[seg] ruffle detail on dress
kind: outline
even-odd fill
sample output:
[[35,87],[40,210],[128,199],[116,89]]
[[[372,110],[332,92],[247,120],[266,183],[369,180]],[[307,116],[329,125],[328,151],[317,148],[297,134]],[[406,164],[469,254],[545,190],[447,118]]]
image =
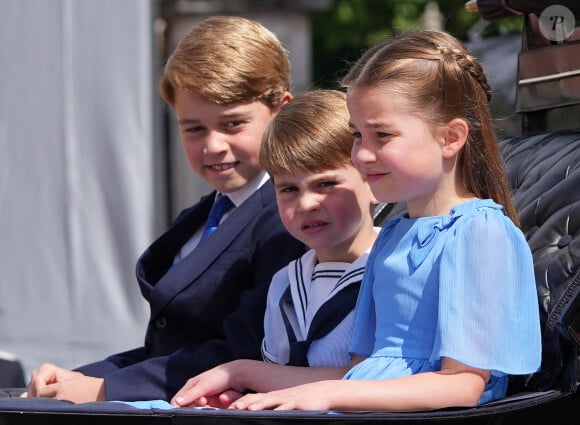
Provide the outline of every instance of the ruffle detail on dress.
[[429,254],[434,246],[438,236],[441,231],[451,226],[457,219],[461,215],[448,215],[444,216],[441,216],[439,221],[435,223],[431,222],[426,223],[417,229],[417,238],[414,249],[410,251],[409,260],[412,268],[417,269]]
[[469,212],[473,211],[473,202],[476,208],[486,207],[484,208],[500,209],[501,207],[490,200],[481,200],[477,199],[456,206],[451,209],[450,214],[439,216],[437,221],[427,220],[417,228],[417,238],[414,249],[411,250],[409,258],[411,267],[416,268],[421,265],[434,246],[438,236],[442,231],[452,226],[458,218],[464,215],[465,211]]

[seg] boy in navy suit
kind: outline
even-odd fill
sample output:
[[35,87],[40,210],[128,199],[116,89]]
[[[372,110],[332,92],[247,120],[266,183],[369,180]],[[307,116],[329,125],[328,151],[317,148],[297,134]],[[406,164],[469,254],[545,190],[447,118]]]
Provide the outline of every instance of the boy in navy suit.
[[[268,284],[276,271],[304,252],[304,246],[287,233],[278,216],[273,186],[258,160],[263,130],[270,120],[292,97],[290,93],[290,66],[286,51],[271,32],[256,22],[239,17],[216,16],[204,20],[182,39],[167,62],[161,82],[161,92],[164,99],[175,111],[185,154],[192,169],[208,182],[215,190],[181,213],[169,230],[150,246],[138,260],[136,273],[142,294],[150,305],[151,315],[143,347],[115,355],[71,371],[47,363],[32,373],[27,395],[49,397],[74,401],[169,399],[185,382],[187,378],[222,363],[239,358],[260,358],[260,343],[263,337],[263,318]],[[203,232],[214,201],[219,197],[228,204],[225,213],[212,227],[213,233]]]

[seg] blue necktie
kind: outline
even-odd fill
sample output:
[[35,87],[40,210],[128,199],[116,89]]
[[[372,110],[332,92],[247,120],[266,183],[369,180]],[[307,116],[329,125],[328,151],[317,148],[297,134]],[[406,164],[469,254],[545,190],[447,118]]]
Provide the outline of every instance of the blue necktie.
[[233,202],[229,198],[228,196],[223,195],[219,195],[211,208],[206,226],[201,238],[200,242],[204,240],[208,236],[217,229],[222,218],[224,214],[234,206]]

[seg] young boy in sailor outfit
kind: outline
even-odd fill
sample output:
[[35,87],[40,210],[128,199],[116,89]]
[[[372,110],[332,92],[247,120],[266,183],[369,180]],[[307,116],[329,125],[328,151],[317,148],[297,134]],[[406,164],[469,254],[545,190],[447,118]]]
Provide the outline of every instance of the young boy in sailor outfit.
[[[366,182],[351,162],[353,140],[344,93],[332,90],[314,90],[297,96],[282,109],[266,128],[260,153],[260,163],[270,175],[275,187],[278,209],[282,222],[290,234],[307,245],[311,249],[275,274],[270,285],[264,323],[265,336],[262,343],[263,362],[252,360],[236,360],[219,366],[190,379],[171,401],[173,405],[227,407],[245,391],[265,392],[288,387],[313,380],[312,372],[316,371],[317,379],[323,379],[335,369],[350,365],[349,348],[353,324],[353,311],[368,254],[379,230],[373,227],[373,210],[376,202]],[[320,366],[324,368],[309,369],[303,366]]]

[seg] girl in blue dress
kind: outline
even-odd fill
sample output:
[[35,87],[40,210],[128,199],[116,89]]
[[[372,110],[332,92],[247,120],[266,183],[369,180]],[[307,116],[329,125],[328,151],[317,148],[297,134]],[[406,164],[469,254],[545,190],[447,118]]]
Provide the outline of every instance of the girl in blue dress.
[[398,36],[370,49],[344,78],[354,144],[351,159],[369,183],[376,198],[382,202],[406,202],[408,214],[385,223],[369,257],[356,309],[353,339],[351,345],[352,367],[347,370],[312,370],[297,371],[296,380],[309,383],[261,394],[248,394],[229,405],[238,409],[285,409],[362,411],[395,411],[426,410],[457,406],[473,406],[500,398],[506,395],[508,375],[534,373],[540,365],[541,353],[539,316],[532,257],[517,220],[489,114],[490,88],[479,64],[457,39],[441,31],[413,31]]

